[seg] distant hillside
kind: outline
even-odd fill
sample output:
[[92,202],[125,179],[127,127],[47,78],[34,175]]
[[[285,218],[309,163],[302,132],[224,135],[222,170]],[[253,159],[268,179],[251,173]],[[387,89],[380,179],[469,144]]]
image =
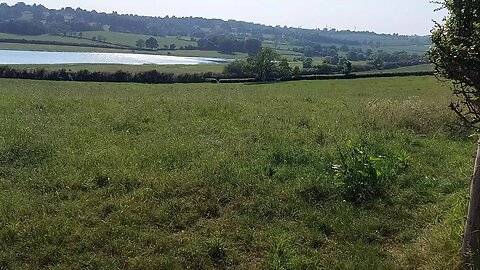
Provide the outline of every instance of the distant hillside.
[[23,3],[18,3],[12,7],[6,4],[0,4],[0,32],[21,35],[40,35],[44,34],[69,35],[73,32],[100,31],[107,31],[129,33],[162,37],[169,36],[189,37],[193,40],[206,39],[215,36],[226,36],[237,40],[256,39],[272,44],[289,44],[289,49],[309,46],[322,45],[354,46],[367,48],[391,48],[391,51],[407,51],[411,48],[418,48],[411,51],[424,51],[430,43],[429,37],[423,36],[410,36],[394,34],[389,35],[370,32],[338,31],[334,29],[303,29],[290,27],[270,26],[254,23],[231,20],[209,19],[189,17],[184,18],[172,17],[152,17],[133,15],[124,15],[115,13],[110,14],[84,10],[79,8],[75,9],[69,7],[58,10],[48,8],[41,5],[27,5]]

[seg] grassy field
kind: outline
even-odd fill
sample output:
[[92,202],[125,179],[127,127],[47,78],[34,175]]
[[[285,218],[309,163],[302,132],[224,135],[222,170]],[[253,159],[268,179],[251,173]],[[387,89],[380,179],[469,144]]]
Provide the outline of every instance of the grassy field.
[[178,56],[193,57],[198,57],[215,58],[236,59],[243,59],[247,57],[248,55],[244,53],[224,54],[216,51],[212,51],[190,50],[176,50],[174,51],[158,51],[159,54],[166,54],[170,53],[170,55]]
[[398,72],[409,72],[426,71],[433,71],[434,69],[433,65],[429,64],[423,64],[425,65],[420,65],[407,67],[403,67],[395,69],[391,70],[393,71]]
[[189,57],[223,58],[226,59],[242,59],[247,57],[247,54],[241,53],[229,54],[225,54],[215,51],[186,50],[164,51],[142,51],[122,49],[118,49],[95,47],[64,46],[60,45],[51,45],[29,44],[5,43],[0,43],[0,50],[15,50],[38,51],[70,52],[94,52],[117,53],[131,53],[150,54],[167,55]]
[[[105,31],[88,31],[83,33],[84,38],[91,38],[101,36],[106,38],[108,43],[109,42],[120,45],[124,45],[134,47],[136,47],[136,42],[140,39],[146,40],[152,36],[148,35],[142,35],[138,34],[124,33]],[[183,47],[188,45],[195,46],[198,44],[194,41],[192,41],[188,38],[166,37],[155,37],[158,41],[160,48],[166,45],[169,46],[174,43],[178,48]]]
[[[9,39],[30,40],[41,41],[64,42],[69,43],[90,44],[103,45],[100,42],[89,40],[94,37],[97,38],[99,35],[107,39],[105,41],[120,45],[135,47],[137,40],[142,39],[146,40],[152,36],[146,35],[103,31],[88,31],[83,33],[84,39],[51,35],[48,34],[42,35],[29,36],[0,33],[0,39]],[[186,38],[168,37],[156,37],[159,43],[160,49],[165,45],[169,46],[174,43],[178,48],[189,45],[196,46],[197,43]]]
[[457,126],[457,121],[447,107],[450,100],[449,87],[430,77],[296,82],[253,85],[190,84],[157,85],[0,80],[0,269],[380,269],[453,269],[457,262],[473,159],[475,140]]
[[378,73],[392,73],[399,72],[415,72],[430,71],[434,71],[434,69],[433,65],[429,64],[421,64],[423,65],[418,65],[412,66],[402,67],[394,69],[374,70],[366,72],[359,72],[359,74],[363,74]]
[[80,39],[69,37],[57,36],[46,34],[42,35],[30,36],[17,35],[4,33],[0,33],[0,39],[12,39],[25,40],[40,41],[61,42],[69,43],[88,44],[100,45],[102,44],[97,42],[85,39]]
[[67,46],[63,45],[54,45],[32,44],[8,43],[0,43],[0,50],[13,50],[36,51],[43,51],[66,52],[96,52],[119,53],[131,53],[133,50],[116,49],[96,47]]
[[9,65],[9,66],[20,69],[29,69],[44,68],[47,70],[57,70],[64,69],[73,71],[88,70],[92,72],[98,71],[103,72],[127,71],[132,73],[155,70],[162,72],[178,74],[197,73],[205,73],[207,72],[222,73],[225,65],[223,64],[211,64],[189,65],[121,65],[99,64],[72,64],[70,65]]
[[[82,52],[122,52],[129,53],[133,52],[147,54],[153,54],[194,57],[207,57],[216,58],[241,59],[247,57],[246,53],[225,54],[215,51],[186,50],[158,51],[134,51],[126,49],[120,49],[104,48],[55,45],[29,44],[5,43],[0,43],[0,50],[18,50],[51,51]],[[89,38],[101,36],[107,38],[107,41],[119,45],[123,45],[135,47],[137,39],[147,39],[151,36],[134,34],[103,31],[91,31],[82,33],[85,38]],[[17,39],[63,42],[96,45],[103,45],[105,44],[85,39],[80,39],[69,37],[54,36],[50,35],[28,36],[24,36],[0,33],[0,38],[5,39]],[[178,48],[189,45],[196,46],[196,42],[191,41],[186,38],[170,37],[156,37],[161,49],[165,45],[175,44]]]

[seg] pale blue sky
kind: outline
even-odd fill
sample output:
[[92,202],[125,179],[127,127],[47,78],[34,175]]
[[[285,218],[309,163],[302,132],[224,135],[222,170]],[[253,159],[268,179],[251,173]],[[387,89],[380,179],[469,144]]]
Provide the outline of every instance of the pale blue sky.
[[[158,16],[172,15],[179,16],[195,16],[211,18],[234,19],[255,22],[272,25],[284,25],[309,28],[323,28],[327,26],[331,28],[358,30],[370,30],[382,33],[417,34],[428,35],[433,25],[432,20],[442,20],[442,13],[434,12],[435,7],[429,0],[294,0],[237,0],[233,1],[223,0],[174,0],[168,1],[160,0],[66,0],[24,0],[28,4],[42,4],[50,8],[57,8],[67,6],[107,12],[116,11],[120,13],[136,14]],[[3,1],[9,4],[14,4],[19,1]]]

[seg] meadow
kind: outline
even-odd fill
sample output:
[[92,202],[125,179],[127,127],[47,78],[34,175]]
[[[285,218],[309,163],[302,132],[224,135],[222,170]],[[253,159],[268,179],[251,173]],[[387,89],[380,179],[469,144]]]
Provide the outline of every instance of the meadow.
[[434,66],[430,64],[423,64],[421,65],[409,66],[392,69],[376,70],[369,71],[365,72],[359,72],[359,74],[381,73],[393,73],[412,72],[421,72],[434,71]]
[[[115,44],[129,46],[135,48],[136,46],[136,42],[140,39],[146,40],[153,36],[149,35],[143,35],[139,34],[125,33],[105,31],[87,31],[83,33],[83,37],[91,39],[100,36],[104,37],[107,41]],[[163,48],[165,46],[170,46],[171,44],[175,44],[177,48],[188,46],[197,46],[197,41],[191,41],[189,37],[173,37],[169,36],[167,37],[155,37],[157,40],[160,48]]]
[[[21,40],[44,41],[74,43],[85,44],[102,45],[102,43],[91,39],[95,38],[102,37],[108,42],[118,45],[128,46],[134,48],[136,47],[136,42],[140,39],[146,40],[152,36],[146,35],[105,31],[87,31],[82,33],[83,38],[77,38],[68,36],[64,37],[64,36],[45,34],[41,35],[18,35],[14,34],[0,33],[0,39],[17,39]],[[190,38],[185,37],[181,38],[177,37],[154,37],[158,40],[160,48],[174,44],[179,48],[187,46],[195,46],[198,44],[194,41],[191,41]]]
[[432,77],[397,78],[292,82],[265,84],[184,84],[158,85],[0,80],[0,269],[379,269],[453,269],[457,264],[466,206],[469,180],[472,170],[475,141],[459,124],[448,108],[451,97],[448,86]]
[[75,43],[82,44],[101,45],[101,43],[94,41],[85,39],[81,39],[70,37],[59,36],[46,34],[42,35],[30,36],[32,35],[19,35],[3,33],[0,33],[0,39],[9,39],[28,40],[52,42],[56,42]]

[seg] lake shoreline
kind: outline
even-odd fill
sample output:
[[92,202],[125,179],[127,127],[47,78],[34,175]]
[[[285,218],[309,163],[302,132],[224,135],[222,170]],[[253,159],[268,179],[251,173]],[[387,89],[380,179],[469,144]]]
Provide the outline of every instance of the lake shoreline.
[[231,60],[221,58],[199,57],[174,56],[170,55],[160,55],[133,53],[101,52],[62,52],[40,51],[10,50],[0,50],[0,65],[33,65],[66,64],[110,64],[133,65],[188,65],[211,64],[220,64],[227,63]]

